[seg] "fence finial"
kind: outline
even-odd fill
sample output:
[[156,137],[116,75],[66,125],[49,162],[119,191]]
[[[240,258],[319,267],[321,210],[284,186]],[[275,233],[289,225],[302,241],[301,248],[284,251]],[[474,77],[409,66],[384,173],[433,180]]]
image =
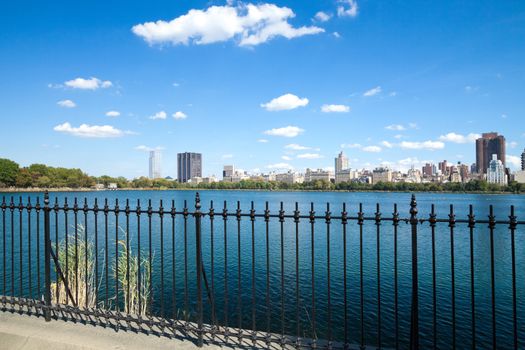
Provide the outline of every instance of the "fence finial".
[[417,207],[417,203],[415,194],[412,194],[410,206],[411,221],[416,220],[417,220],[417,215],[418,211]]
[[196,210],[200,210],[201,208],[200,197],[199,192],[196,192],[195,201],[195,208]]
[[47,205],[45,206],[49,205],[50,201],[49,198],[49,194],[48,190],[45,190],[44,195],[44,205]]

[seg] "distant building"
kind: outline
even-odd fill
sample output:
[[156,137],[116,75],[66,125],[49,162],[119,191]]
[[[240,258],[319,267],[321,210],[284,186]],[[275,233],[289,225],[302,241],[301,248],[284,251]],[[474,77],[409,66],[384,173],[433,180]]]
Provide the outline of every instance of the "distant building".
[[436,166],[434,164],[430,163],[426,163],[422,168],[422,173],[424,177],[430,177],[434,176],[437,172]]
[[483,133],[481,138],[476,140],[476,160],[477,172],[480,173],[486,174],[493,155],[496,154],[497,160],[501,161],[504,167],[506,163],[506,144],[505,137],[495,132],[489,133]]
[[487,182],[495,184],[503,185],[507,185],[507,176],[505,168],[502,161],[498,159],[496,154],[492,154],[492,159],[489,164],[489,166],[486,171],[487,173]]
[[197,177],[202,177],[202,154],[189,152],[182,153],[177,153],[177,168],[178,174],[177,178],[180,183],[187,182],[192,178]]
[[449,170],[450,170],[448,165],[447,160],[442,161],[444,162],[439,162],[438,164],[438,168],[442,175],[447,176],[449,176]]
[[161,154],[159,150],[151,150],[149,156],[149,178],[152,179],[157,179],[162,177],[161,174]]
[[357,177],[356,171],[352,170],[348,168],[335,173],[335,183],[350,182]]
[[376,184],[380,182],[392,182],[392,172],[389,168],[381,167],[373,170],[372,175],[372,184]]
[[289,171],[287,173],[275,174],[275,181],[281,182],[289,184],[299,183],[303,183],[304,181],[304,176],[295,172]]
[[514,181],[515,181],[519,183],[525,184],[525,170],[520,170],[522,171],[517,171],[514,175]]
[[521,155],[521,170],[524,171],[525,171],[525,148],[523,152]]
[[223,177],[222,181],[225,182],[239,182],[243,180],[246,180],[250,178],[243,170],[239,169],[235,169],[234,165],[225,165],[223,168]]
[[306,171],[304,181],[307,182],[311,182],[319,180],[330,182],[333,177],[334,179],[333,173],[330,171],[321,169],[313,170],[312,170],[308,168]]
[[335,174],[336,174],[341,171],[344,170],[348,169],[349,163],[348,158],[344,155],[345,154],[341,151],[338,156],[338,157],[335,158]]

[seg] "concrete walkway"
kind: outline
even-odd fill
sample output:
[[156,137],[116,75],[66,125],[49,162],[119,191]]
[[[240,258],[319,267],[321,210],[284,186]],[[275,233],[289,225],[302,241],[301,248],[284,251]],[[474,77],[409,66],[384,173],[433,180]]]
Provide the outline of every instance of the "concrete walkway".
[[43,318],[22,314],[6,312],[0,312],[0,350],[38,350],[42,349],[65,350],[75,350],[80,349],[84,350],[105,349],[124,350],[122,349],[139,350],[147,349],[152,350],[162,349],[195,350],[200,349],[209,350],[222,348],[215,345],[206,345],[202,348],[198,348],[193,342],[122,331],[117,332],[109,328],[98,327],[70,322],[53,320],[46,323]]

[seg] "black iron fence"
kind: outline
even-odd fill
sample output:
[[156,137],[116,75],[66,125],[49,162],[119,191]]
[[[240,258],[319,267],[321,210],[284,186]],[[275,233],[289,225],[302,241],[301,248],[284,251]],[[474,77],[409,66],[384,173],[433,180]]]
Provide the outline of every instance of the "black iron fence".
[[414,195],[406,216],[401,216],[396,204],[384,215],[378,203],[373,215],[365,214],[360,204],[353,215],[344,203],[336,212],[328,203],[322,210],[309,205],[295,203],[294,210],[286,212],[282,203],[273,211],[267,201],[263,210],[256,210],[253,202],[245,209],[238,203],[232,211],[225,202],[217,209],[212,201],[206,211],[202,209],[198,193],[191,210],[185,201],[182,209],[176,208],[174,201],[154,208],[150,200],[144,208],[141,203],[96,201],[51,202],[46,192],[43,203],[3,198],[1,204],[2,272],[1,309],[6,311],[30,313],[50,319],[64,319],[193,340],[199,345],[212,342],[261,347],[328,348],[473,348],[519,348],[525,346],[523,319],[525,288],[519,288],[524,266],[525,240],[516,234],[525,226],[525,221],[518,221],[513,205],[506,220],[496,219],[492,205],[485,219],[477,220],[471,205],[468,216],[457,218],[452,205],[447,218],[438,218],[433,204],[429,216],[420,216]]

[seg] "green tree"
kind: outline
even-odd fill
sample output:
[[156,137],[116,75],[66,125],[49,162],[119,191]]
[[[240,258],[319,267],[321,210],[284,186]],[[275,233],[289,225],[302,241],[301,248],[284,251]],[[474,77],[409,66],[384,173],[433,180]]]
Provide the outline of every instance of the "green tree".
[[14,186],[16,184],[16,180],[20,170],[19,166],[16,162],[6,159],[0,158],[0,187],[10,186]]

